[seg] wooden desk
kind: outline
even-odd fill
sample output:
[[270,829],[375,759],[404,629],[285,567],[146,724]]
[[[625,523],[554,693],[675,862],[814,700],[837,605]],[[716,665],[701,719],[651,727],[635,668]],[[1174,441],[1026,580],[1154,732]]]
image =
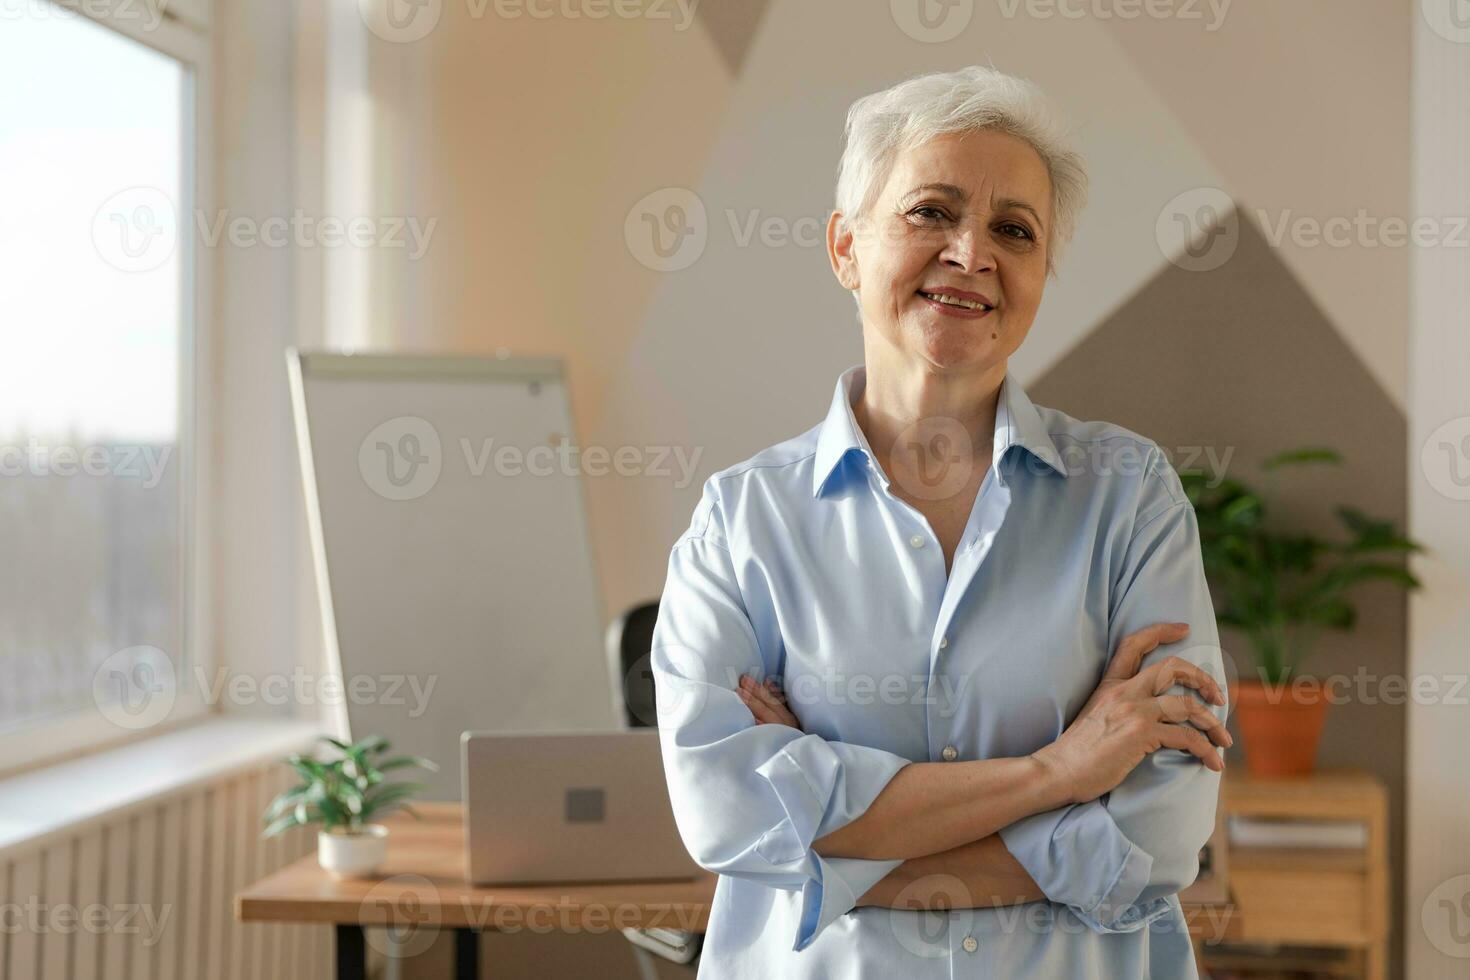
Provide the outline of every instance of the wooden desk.
[[[425,819],[420,822],[400,813],[386,820],[392,827],[387,859],[379,874],[371,879],[338,880],[320,868],[314,852],[248,887],[236,896],[236,917],[242,921],[333,924],[336,931],[336,973],[339,980],[360,980],[366,975],[366,926],[391,926],[411,933],[447,929],[455,931],[455,975],[462,980],[478,980],[478,933],[485,930],[600,931],[625,928],[662,928],[704,932],[718,877],[712,873],[692,881],[475,887],[465,883],[461,806],[453,803],[416,804]],[[1198,944],[1240,938],[1242,920],[1234,906],[1191,905],[1183,906],[1191,935]]]
[[407,931],[451,929],[455,932],[455,975],[462,980],[478,980],[478,933],[482,931],[606,931],[624,928],[663,928],[702,932],[707,923],[717,877],[711,873],[692,881],[681,881],[476,887],[465,883],[461,806],[453,803],[423,803],[415,806],[426,817],[421,823],[401,813],[384,821],[392,826],[387,860],[375,879],[337,880],[320,868],[314,852],[250,886],[236,896],[236,915],[240,920],[330,924],[336,927],[336,970],[339,980],[362,980],[366,965],[365,926],[390,926]]

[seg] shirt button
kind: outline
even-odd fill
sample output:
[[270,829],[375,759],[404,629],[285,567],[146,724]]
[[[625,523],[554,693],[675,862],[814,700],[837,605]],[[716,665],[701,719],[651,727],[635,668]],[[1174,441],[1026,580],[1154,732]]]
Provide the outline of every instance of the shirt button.
[[938,644],[940,649],[943,649],[947,647],[949,642],[947,635],[946,636],[942,636]]
[[967,936],[962,943],[964,950],[968,953],[974,953],[978,948],[978,942],[976,938],[972,936]]
[[916,548],[921,548],[924,544],[924,539],[922,535],[918,534],[915,534],[908,540],[912,547]]
[[952,761],[956,759],[958,754],[956,747],[952,745],[946,745],[942,750],[941,754],[943,759],[946,761]]

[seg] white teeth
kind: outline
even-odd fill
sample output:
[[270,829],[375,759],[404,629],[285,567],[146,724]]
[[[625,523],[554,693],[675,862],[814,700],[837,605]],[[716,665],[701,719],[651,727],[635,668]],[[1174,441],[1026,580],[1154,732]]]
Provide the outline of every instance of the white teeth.
[[939,302],[970,309],[984,309],[988,310],[993,308],[982,303],[944,294],[934,294],[921,291],[921,295]]

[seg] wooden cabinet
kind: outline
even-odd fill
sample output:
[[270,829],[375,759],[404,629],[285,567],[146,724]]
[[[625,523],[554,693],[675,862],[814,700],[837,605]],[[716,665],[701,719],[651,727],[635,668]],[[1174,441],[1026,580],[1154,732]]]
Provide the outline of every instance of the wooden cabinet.
[[[1355,821],[1366,827],[1365,845],[1359,848],[1249,847],[1229,843],[1228,889],[1240,914],[1240,930],[1230,941],[1261,946],[1310,947],[1344,950],[1348,970],[1330,969],[1331,974],[1385,980],[1389,918],[1388,815],[1387,791],[1375,777],[1356,770],[1326,770],[1301,779],[1257,779],[1243,772],[1228,772],[1222,781],[1221,802],[1228,834],[1230,816],[1239,816],[1287,821]],[[1236,968],[1242,964],[1241,951],[1205,945],[1202,952],[1207,966]]]

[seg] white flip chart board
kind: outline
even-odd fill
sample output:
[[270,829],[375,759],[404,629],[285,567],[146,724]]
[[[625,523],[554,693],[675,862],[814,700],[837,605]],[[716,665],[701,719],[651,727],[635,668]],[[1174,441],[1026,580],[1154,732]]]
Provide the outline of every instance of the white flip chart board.
[[430,757],[442,767],[438,775],[409,770],[412,779],[430,784],[423,799],[460,799],[459,741],[462,731],[606,731],[622,727],[620,672],[607,659],[577,454],[556,447],[574,444],[568,394],[558,359],[287,352],[287,356],[326,650],[343,690],[333,701],[338,726],[353,738],[381,733],[396,750]]

